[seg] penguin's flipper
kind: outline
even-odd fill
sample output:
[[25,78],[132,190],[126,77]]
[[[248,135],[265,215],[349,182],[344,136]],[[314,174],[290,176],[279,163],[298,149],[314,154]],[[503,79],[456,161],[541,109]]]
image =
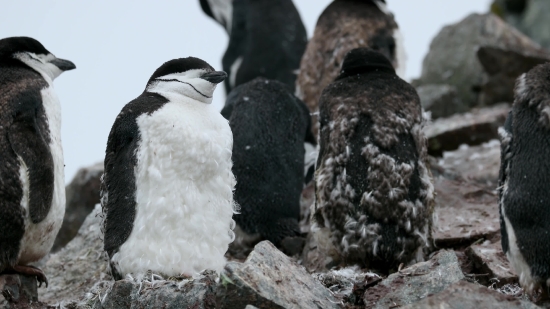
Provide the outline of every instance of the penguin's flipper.
[[7,201],[0,200],[0,248],[3,248],[0,251],[0,274],[7,268],[14,266],[17,262],[20,249],[20,244],[25,232],[25,224],[22,209],[19,203],[10,203]]
[[8,139],[12,149],[20,159],[21,163],[26,167],[29,192],[29,203],[28,207],[30,217],[33,223],[40,223],[48,214],[52,204],[54,185],[54,165],[52,155],[47,141],[44,136],[45,132],[42,132],[38,124],[40,120],[37,116],[41,98],[36,96],[29,95],[21,99],[20,104],[21,108],[16,111],[13,122],[8,131]]
[[103,212],[106,214],[105,219],[104,248],[110,256],[127,240],[132,230],[136,211],[136,206],[135,195],[127,192],[135,192],[136,185],[135,172],[135,168],[137,164],[136,153],[138,145],[138,139],[137,126],[127,118],[120,118],[115,122],[109,136],[104,164],[105,169],[104,171],[102,188]]

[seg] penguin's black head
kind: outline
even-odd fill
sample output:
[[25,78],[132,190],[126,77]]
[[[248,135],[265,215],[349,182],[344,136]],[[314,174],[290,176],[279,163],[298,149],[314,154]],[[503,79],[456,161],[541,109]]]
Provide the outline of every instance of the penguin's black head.
[[198,58],[192,57],[184,58],[174,59],[166,62],[155,71],[148,81],[146,91],[159,93],[168,95],[173,94],[178,94],[186,96],[205,103],[211,103],[213,93],[218,83],[222,82],[228,75],[222,71],[216,71],[206,62]]
[[384,72],[395,75],[395,70],[390,62],[383,54],[368,48],[356,48],[347,53],[344,59],[340,73],[336,80],[351,76],[373,72]]
[[12,37],[8,38],[0,39],[0,59],[8,60],[17,59],[43,75],[47,76],[53,80],[64,71],[75,69],[77,67],[70,61],[58,58],[57,58],[51,53],[38,41],[29,37]]

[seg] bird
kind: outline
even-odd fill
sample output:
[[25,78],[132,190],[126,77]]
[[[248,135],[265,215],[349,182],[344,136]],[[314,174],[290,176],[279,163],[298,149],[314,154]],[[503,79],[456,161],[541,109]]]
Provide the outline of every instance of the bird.
[[40,287],[44,283],[48,285],[47,277],[41,269],[28,264],[39,260],[49,253],[62,223],[65,211],[65,196],[64,163],[61,139],[61,106],[52,81],[62,73],[76,68],[72,62],[56,57],[34,38],[26,37],[9,37],[0,40],[0,155],[2,159],[0,165],[0,249],[0,273],[17,273],[36,277]]
[[229,43],[222,60],[223,70],[227,72],[229,76],[225,83],[226,94],[230,92],[234,87],[259,77],[277,80],[286,84],[294,91],[296,79],[296,72],[300,65],[301,58],[306,48],[307,40],[307,34],[299,13],[291,0],[200,0],[203,11],[209,16],[213,18],[225,28],[229,36]]
[[323,89],[337,77],[345,55],[352,49],[362,47],[369,47],[380,52],[389,59],[400,77],[404,78],[405,73],[406,57],[401,33],[392,13],[387,8],[384,0],[335,0],[327,6],[318,19],[313,36],[309,42],[301,60],[296,83],[296,95],[305,102],[313,114],[312,121],[313,133],[317,135],[319,126],[318,121],[318,103]]
[[309,167],[306,162],[312,153],[306,154],[306,150],[314,151],[316,143],[310,129],[310,114],[304,103],[295,97],[289,87],[278,81],[259,77],[233,89],[229,95],[225,105],[221,112],[229,121],[234,139],[232,158],[233,162],[233,172],[237,180],[234,197],[240,208],[240,213],[233,216],[237,224],[236,232],[238,241],[268,240],[277,246],[285,248],[281,243],[285,237],[295,237],[301,235],[298,223],[300,215],[300,198],[303,187],[308,182],[307,178]]
[[550,142],[548,135],[550,128],[550,62],[537,66],[517,78],[514,90],[514,102],[504,125],[499,131],[501,142],[501,162],[498,186],[502,249],[519,277],[519,283],[527,293],[532,294],[541,287],[544,296],[550,286],[550,209],[546,208],[550,200],[550,177],[548,173],[550,163],[547,158],[550,154]]
[[346,53],[339,76],[324,89],[320,99],[320,146],[315,175],[316,198],[312,215],[312,232],[322,250],[329,253],[330,263],[357,264],[387,273],[402,263],[405,265],[424,260],[425,256],[432,246],[432,230],[434,199],[434,188],[427,162],[427,141],[422,129],[425,119],[417,93],[413,87],[397,76],[391,63],[384,55],[368,48],[358,48]]
[[211,106],[214,90],[228,75],[222,71],[216,71],[206,62],[194,56],[167,61],[152,74],[143,93],[123,107],[112,126],[107,143],[101,189],[101,200],[104,217],[104,249],[108,254],[111,273],[115,281],[127,277],[142,278],[149,272],[167,277],[192,276],[206,269],[221,272],[226,262],[224,256],[229,244],[234,239],[232,214],[239,209],[232,198],[235,184],[231,160],[233,137],[227,120]]

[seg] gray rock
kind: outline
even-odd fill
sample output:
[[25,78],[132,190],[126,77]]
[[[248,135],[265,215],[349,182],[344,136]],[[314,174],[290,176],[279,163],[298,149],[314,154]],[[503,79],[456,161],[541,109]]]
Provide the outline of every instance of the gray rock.
[[434,121],[425,127],[424,131],[428,140],[428,151],[430,155],[437,156],[441,156],[444,151],[449,151],[457,149],[461,144],[476,145],[498,138],[498,127],[502,126],[508,114],[510,107],[506,104],[501,104],[486,108],[472,109],[470,113],[458,114],[448,118],[441,118]]
[[103,173],[103,162],[79,169],[77,173],[71,182],[66,188],[66,210],[62,226],[53,245],[52,252],[57,252],[73,239],[84,221],[94,208],[94,206],[100,202],[100,178]]
[[444,290],[449,286],[465,278],[461,270],[455,253],[451,251],[442,250],[437,253],[428,261],[415,264],[389,276],[377,285],[366,290],[364,297],[365,308],[397,308],[405,305],[414,303],[432,294],[438,293]]
[[50,258],[42,270],[48,276],[49,286],[47,289],[39,289],[39,299],[44,302],[52,304],[70,300],[77,300],[83,298],[97,282],[111,279],[107,273],[108,263],[103,248],[102,234],[100,230],[102,222],[100,205],[98,204],[85,220],[74,239],[58,253],[52,254]]
[[431,43],[429,52],[423,60],[422,73],[420,78],[414,82],[415,86],[434,84],[448,84],[456,87],[459,97],[466,106],[472,107],[477,104],[477,95],[473,88],[482,84],[484,75],[483,70],[476,56],[476,52],[480,46],[490,45],[508,50],[518,50],[536,54],[541,51],[541,47],[526,36],[493,14],[472,14],[458,23],[444,27],[437,35]]
[[359,305],[362,300],[365,290],[379,283],[383,279],[380,275],[370,272],[364,272],[357,266],[354,266],[336,270],[334,269],[328,271],[325,273],[315,273],[311,275],[324,286],[340,301],[347,305]]
[[455,86],[430,84],[431,85],[423,85],[416,88],[418,94],[420,98],[422,106],[425,110],[431,112],[431,118],[433,119],[450,116],[456,113],[463,113],[469,110],[469,106],[464,106],[457,93],[457,89]]
[[477,52],[477,56],[484,70],[487,74],[482,85],[480,86],[479,93],[478,105],[483,106],[492,105],[501,102],[513,102],[514,98],[513,90],[515,86],[516,79],[522,74],[527,72],[537,65],[550,61],[550,54],[540,55],[531,55],[522,51],[507,50],[489,46],[482,46]]
[[446,288],[443,292],[428,297],[418,302],[402,307],[404,309],[438,309],[442,308],[465,309],[477,308],[492,309],[531,309],[540,308],[528,302],[518,300],[513,297],[502,294],[478,284],[471,283],[464,281],[460,281]]
[[0,290],[4,301],[0,304],[2,307],[14,309],[19,308],[46,308],[45,304],[38,301],[37,282],[36,277],[32,276],[27,276],[15,274],[0,275]]
[[218,288],[217,302],[220,308],[245,308],[248,304],[261,308],[316,308],[342,308],[331,292],[318,282],[301,267],[277,249],[274,245],[267,241],[261,241],[254,249],[244,263],[230,262],[226,265],[221,281],[223,285]]
[[495,287],[501,287],[507,284],[516,283],[518,278],[511,267],[507,258],[502,250],[500,239],[496,241],[486,241],[480,244],[474,244],[467,248],[465,252],[468,257],[472,260],[477,273],[488,275],[480,277],[479,282],[485,285],[491,285]]

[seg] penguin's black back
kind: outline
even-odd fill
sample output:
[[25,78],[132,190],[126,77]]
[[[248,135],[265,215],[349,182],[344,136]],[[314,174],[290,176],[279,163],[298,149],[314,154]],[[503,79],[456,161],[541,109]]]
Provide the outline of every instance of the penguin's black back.
[[309,114],[304,104],[295,97],[286,86],[280,82],[261,78],[257,78],[232,90],[222,113],[225,117],[230,115],[229,121],[234,137],[232,160],[233,160],[233,172],[236,178],[235,199],[241,208],[241,213],[233,216],[237,223],[245,232],[252,234],[257,233],[277,245],[285,236],[296,236],[299,232],[298,223],[300,212],[299,202],[304,180],[304,143],[309,123]]
[[[296,8],[291,0],[234,0],[233,5],[233,17],[232,28],[228,47],[222,60],[223,69],[231,76],[226,81],[226,89],[229,94],[232,87],[229,83],[233,73],[236,86],[252,80],[257,77],[263,77],[280,81],[290,87],[294,91],[296,76],[295,72],[298,68],[307,43],[307,33]],[[242,57],[242,62],[237,72],[231,72],[231,67],[239,57]]]

